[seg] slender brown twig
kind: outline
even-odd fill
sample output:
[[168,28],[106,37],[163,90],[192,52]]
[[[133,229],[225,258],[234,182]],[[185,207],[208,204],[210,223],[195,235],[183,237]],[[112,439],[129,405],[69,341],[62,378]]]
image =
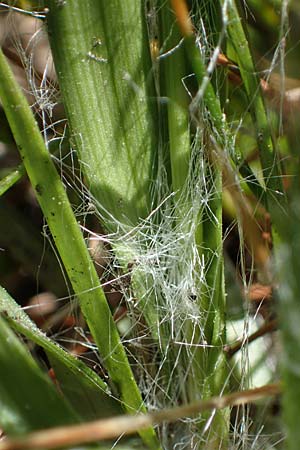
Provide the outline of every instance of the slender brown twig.
[[159,411],[146,414],[126,415],[90,422],[78,425],[60,427],[34,432],[22,438],[7,439],[0,443],[0,450],[32,450],[44,448],[51,449],[96,441],[100,440],[117,438],[122,435],[128,435],[150,426],[164,422],[173,422],[182,418],[193,416],[207,410],[222,409],[229,406],[235,406],[253,402],[262,398],[279,394],[282,391],[280,382],[253,389],[241,391],[220,397],[212,397],[210,400],[200,401],[184,406]]
[[[256,331],[246,338],[246,341],[248,344],[252,342],[258,338],[270,332],[272,332],[276,330],[278,326],[278,321],[275,319],[272,320],[265,323]],[[240,350],[245,343],[245,339],[240,339],[236,344],[228,346],[225,347],[225,351],[229,359],[230,358],[234,355],[234,354]]]

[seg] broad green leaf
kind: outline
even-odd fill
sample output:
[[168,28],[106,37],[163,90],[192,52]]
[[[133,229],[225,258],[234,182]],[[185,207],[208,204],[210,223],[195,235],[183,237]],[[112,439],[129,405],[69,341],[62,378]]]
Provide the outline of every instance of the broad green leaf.
[[155,126],[156,114],[156,104],[149,47],[145,19],[144,3],[137,0],[94,0],[59,2],[51,0],[46,3],[49,8],[47,16],[48,31],[56,69],[70,127],[71,138],[79,154],[79,158],[87,180],[88,187],[96,200],[96,205],[105,219],[104,225],[106,229],[117,231],[119,222],[124,225],[136,225],[141,217],[145,217],[151,211],[151,184],[154,175],[158,133]]

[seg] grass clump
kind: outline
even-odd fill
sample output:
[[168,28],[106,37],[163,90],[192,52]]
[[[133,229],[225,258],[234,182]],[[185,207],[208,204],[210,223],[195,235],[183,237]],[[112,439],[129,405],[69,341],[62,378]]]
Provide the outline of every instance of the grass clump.
[[[281,436],[274,435],[276,420],[269,412],[270,439],[265,439],[259,427],[251,439],[256,423],[249,406],[234,407],[279,392],[279,385],[267,384],[277,377],[264,361],[271,348],[265,350],[256,338],[276,328],[277,320],[267,302],[272,294],[291,303],[297,291],[294,274],[279,277],[281,285],[277,294],[277,272],[272,263],[273,253],[280,268],[286,254],[286,267],[294,261],[294,252],[285,252],[293,243],[285,235],[282,214],[290,221],[290,235],[294,234],[298,216],[288,212],[298,194],[297,181],[288,191],[282,173],[294,176],[293,161],[296,166],[299,159],[289,150],[295,136],[282,128],[288,98],[282,89],[279,103],[272,110],[265,105],[275,87],[258,73],[250,50],[251,36],[258,37],[259,31],[243,27],[244,15],[234,2],[136,1],[48,0],[41,5],[22,1],[2,7],[16,15],[16,8],[27,9],[31,19],[45,22],[20,54],[29,75],[29,86],[50,92],[64,106],[56,120],[45,120],[54,110],[50,102],[38,107],[35,117],[13,75],[4,54],[0,54],[1,102],[22,162],[1,179],[1,193],[6,196],[26,172],[42,212],[44,241],[55,249],[57,260],[67,281],[65,293],[60,293],[62,308],[40,324],[54,336],[50,340],[31,321],[5,290],[1,290],[0,308],[6,319],[0,323],[3,333],[10,333],[6,324],[44,350],[40,360],[55,372],[61,396],[57,398],[54,387],[45,381],[40,384],[48,407],[50,391],[54,397],[48,424],[34,422],[21,408],[22,402],[31,402],[25,395],[18,400],[15,412],[12,398],[13,383],[3,384],[4,414],[0,423],[8,437],[44,428],[128,413],[132,415],[154,411],[154,415],[138,416],[140,428],[125,417],[116,419],[115,428],[120,422],[120,434],[138,430],[137,448],[260,448],[268,443],[270,448],[281,448]],[[297,376],[291,361],[290,348],[296,348],[297,336],[290,332],[284,306],[281,310],[285,362],[283,376],[291,386],[284,385],[284,395],[291,399]],[[48,72],[49,64],[33,75],[31,55],[35,54],[40,34],[47,32],[56,72]],[[289,447],[294,448],[296,405],[291,414],[287,400],[284,404]],[[28,367],[35,364],[31,356],[18,362],[28,374],[33,400],[35,377],[46,377],[38,366],[30,373]],[[262,369],[265,387],[242,394],[234,392],[256,386],[258,369]],[[90,352],[85,365],[55,343],[55,339],[84,359],[86,348]],[[61,401],[68,412],[66,420],[52,418]],[[17,412],[27,425],[20,429],[18,420],[9,422],[4,418]],[[242,340],[230,335],[230,323],[241,328]],[[249,341],[255,341],[256,362],[252,361],[248,347]],[[284,30],[287,11],[282,5],[280,33]],[[16,369],[6,364],[4,379]],[[24,345],[12,337],[15,346],[24,353]],[[3,52],[12,59],[11,49],[3,45]],[[192,411],[188,407],[195,402],[203,402]],[[263,22],[270,36],[273,25]],[[120,447],[134,444],[121,439]],[[269,2],[275,18],[281,16]],[[255,323],[258,328],[251,334],[249,327]],[[295,304],[292,309],[296,318],[298,309]],[[256,2],[250,4],[255,15]],[[272,356],[273,365],[279,362]]]

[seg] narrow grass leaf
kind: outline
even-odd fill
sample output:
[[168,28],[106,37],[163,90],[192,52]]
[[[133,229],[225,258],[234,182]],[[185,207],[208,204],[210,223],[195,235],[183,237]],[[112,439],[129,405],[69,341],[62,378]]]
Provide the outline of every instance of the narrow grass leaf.
[[1,196],[15,184],[22,178],[25,172],[24,166],[20,164],[20,166],[15,169],[14,169],[3,178],[0,181],[0,196]]
[[228,34],[236,54],[241,75],[249,101],[249,108],[251,112],[256,131],[256,138],[260,156],[266,190],[267,200],[271,209],[278,203],[284,202],[281,171],[275,146],[271,134],[271,130],[266,111],[259,82],[249,46],[247,37],[243,27],[241,18],[234,0],[230,0],[227,7],[228,17]]
[[299,302],[300,292],[300,280],[299,276],[300,266],[299,251],[300,253],[300,236],[299,232],[300,222],[300,212],[299,177],[297,177],[297,189],[292,193],[290,207],[286,216],[278,208],[277,213],[277,223],[280,227],[279,230],[283,237],[281,245],[277,251],[276,258],[277,273],[279,284],[279,321],[281,328],[282,347],[281,362],[281,366],[283,382],[283,399],[282,403],[283,409],[283,417],[285,424],[287,436],[286,448],[289,450],[297,450],[299,445],[300,435],[299,419],[300,411],[300,403],[296,400],[300,398],[300,335],[299,331],[300,315],[300,306]]
[[1,368],[0,383],[0,424],[4,431],[9,435],[21,435],[30,431],[65,424],[70,424],[78,421],[78,417],[70,406],[57,391],[52,383],[36,364],[32,357],[26,349],[19,341],[2,317],[0,317],[0,364]]
[[[142,399],[131,370],[124,348],[122,344],[94,266],[87,249],[82,235],[71,208],[66,192],[53,163],[50,155],[45,147],[42,137],[25,98],[15,80],[2,51],[0,51],[0,72],[2,80],[0,86],[0,97],[16,142],[29,177],[34,188],[56,245],[75,292],[79,299],[81,308],[96,342],[105,365],[108,371],[111,384],[121,397],[125,409],[130,412],[144,410]],[[156,447],[153,430],[146,430],[141,433],[147,443],[152,447]]]
[[121,414],[121,407],[118,401],[114,400],[106,383],[91,370],[82,362],[65,351],[38,328],[34,323],[22,309],[6,291],[0,285],[0,313],[4,313],[9,320],[11,327],[44,349],[54,369],[57,380],[62,391],[82,419],[87,420],[91,420],[97,417],[109,416],[117,413]]

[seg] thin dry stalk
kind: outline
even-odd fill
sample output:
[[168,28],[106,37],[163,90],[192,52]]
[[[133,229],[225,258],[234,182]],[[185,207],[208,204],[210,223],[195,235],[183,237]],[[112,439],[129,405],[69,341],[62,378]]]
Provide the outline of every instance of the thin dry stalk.
[[208,400],[196,402],[189,405],[171,409],[167,409],[156,412],[145,414],[119,416],[109,419],[100,420],[78,425],[54,428],[36,432],[19,439],[8,439],[0,444],[0,450],[19,450],[47,448],[51,449],[96,441],[100,440],[117,438],[122,435],[127,435],[132,434],[138,431],[163,422],[173,422],[182,418],[196,415],[204,411],[221,409],[253,402],[266,397],[277,395],[281,393],[281,384],[278,382],[254,389],[237,392],[221,397],[214,397]]

